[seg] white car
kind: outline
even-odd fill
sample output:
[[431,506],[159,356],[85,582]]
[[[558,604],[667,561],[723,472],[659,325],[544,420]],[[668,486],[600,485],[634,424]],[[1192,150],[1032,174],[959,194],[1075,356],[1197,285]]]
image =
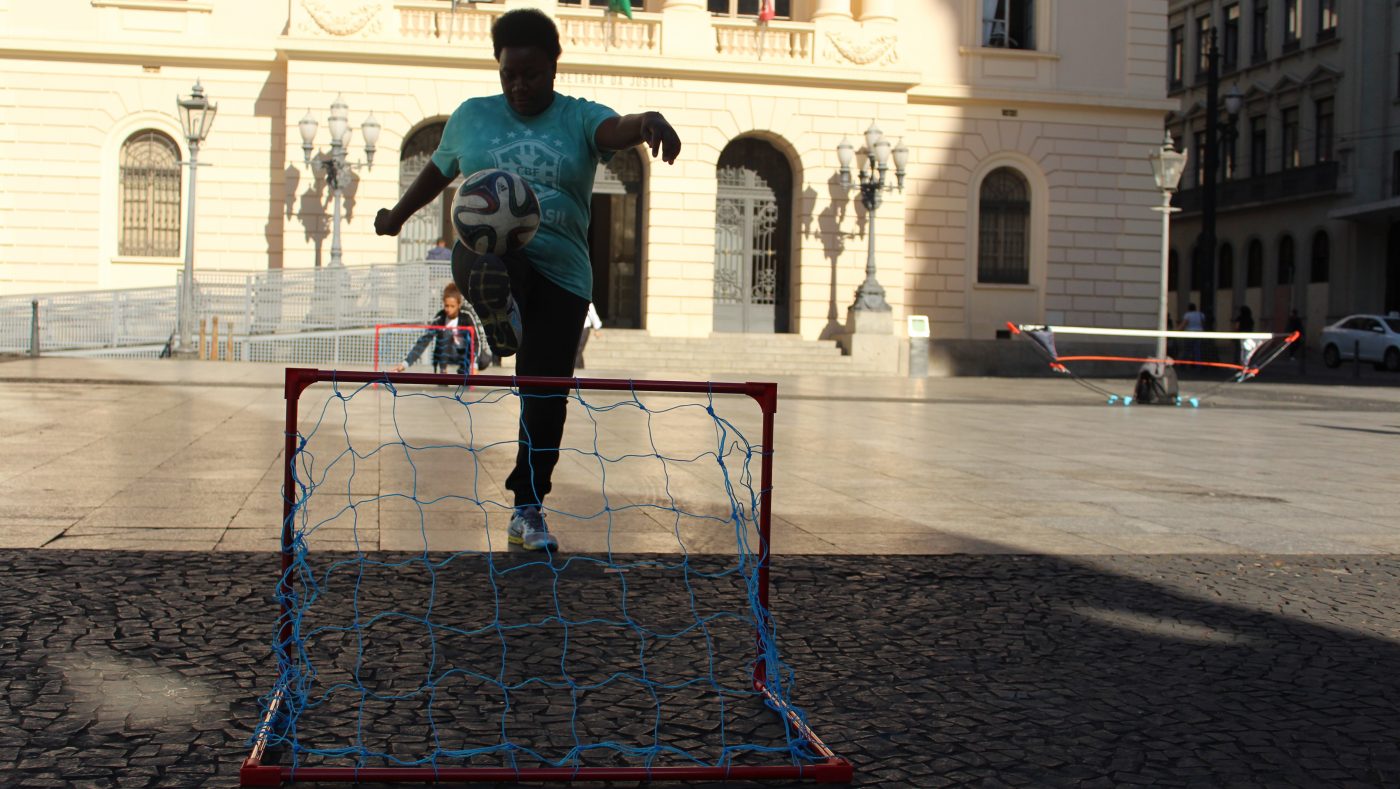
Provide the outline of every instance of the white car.
[[1388,315],[1351,315],[1323,329],[1321,336],[1323,359],[1327,367],[1336,368],[1345,360],[1359,359],[1390,371],[1400,371],[1400,313],[1392,312]]

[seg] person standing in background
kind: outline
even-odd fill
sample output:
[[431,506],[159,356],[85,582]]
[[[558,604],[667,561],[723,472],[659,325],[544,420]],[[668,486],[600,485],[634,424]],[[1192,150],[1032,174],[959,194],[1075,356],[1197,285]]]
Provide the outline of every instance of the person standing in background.
[[426,254],[426,259],[430,261],[450,261],[452,256],[449,241],[446,237],[441,237],[436,241],[435,246],[429,249]]
[[575,369],[584,368],[584,350],[591,336],[601,333],[603,325],[593,303],[589,302],[586,315],[579,338],[575,363]]

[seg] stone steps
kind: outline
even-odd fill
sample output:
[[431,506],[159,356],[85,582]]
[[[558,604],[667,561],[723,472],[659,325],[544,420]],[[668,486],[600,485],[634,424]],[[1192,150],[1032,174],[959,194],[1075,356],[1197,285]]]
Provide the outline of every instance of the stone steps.
[[834,341],[807,340],[791,334],[716,334],[702,338],[655,337],[642,330],[605,329],[601,335],[591,339],[585,353],[586,369],[617,371],[676,371],[732,375],[740,374],[795,375],[848,375],[871,374],[871,368],[842,353]]

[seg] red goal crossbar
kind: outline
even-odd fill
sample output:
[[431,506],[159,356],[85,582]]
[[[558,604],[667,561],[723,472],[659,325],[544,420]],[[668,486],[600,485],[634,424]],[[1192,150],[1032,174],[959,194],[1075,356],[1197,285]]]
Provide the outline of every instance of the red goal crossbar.
[[[250,787],[280,786],[287,782],[468,782],[475,783],[541,781],[565,783],[599,781],[812,780],[819,783],[849,783],[853,777],[853,764],[831,751],[784,700],[768,689],[762,655],[754,662],[753,685],[771,708],[799,733],[821,760],[808,764],[644,767],[511,768],[495,767],[298,767],[262,764],[273,722],[283,700],[278,689],[258,727],[252,750],[240,768],[240,786]],[[728,383],[507,376],[472,376],[477,386],[556,388],[554,389],[747,395],[759,403],[763,416],[759,512],[760,552],[757,571],[758,599],[765,612],[769,603],[772,467],[777,388],[775,383]],[[440,374],[339,371],[287,367],[285,374],[286,409],[283,512],[281,535],[281,642],[289,641],[292,624],[287,602],[292,592],[289,571],[293,561],[293,501],[295,460],[297,451],[299,397],[305,389],[317,382],[361,384],[432,385],[460,383],[460,376]]]
[[430,331],[440,331],[452,328],[466,333],[469,339],[466,363],[470,374],[475,375],[477,370],[476,364],[477,354],[477,340],[474,327],[469,321],[456,327],[451,327],[444,325],[410,324],[376,324],[374,328],[372,359],[374,371],[379,372],[381,340],[381,335],[384,330],[391,329]]

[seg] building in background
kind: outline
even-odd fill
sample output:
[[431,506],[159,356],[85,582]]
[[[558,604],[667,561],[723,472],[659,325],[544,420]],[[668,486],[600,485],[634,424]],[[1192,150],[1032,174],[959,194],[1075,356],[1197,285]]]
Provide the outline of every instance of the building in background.
[[1176,203],[1184,209],[1172,222],[1173,288],[1178,316],[1187,301],[1198,301],[1202,283],[1197,244],[1201,229],[1201,191],[1205,138],[1208,39],[1213,30],[1220,50],[1220,93],[1240,96],[1239,113],[1230,117],[1222,100],[1217,183],[1216,275],[1218,327],[1223,329],[1242,304],[1250,307],[1262,329],[1282,330],[1296,308],[1313,338],[1325,324],[1349,313],[1400,310],[1400,18],[1394,3],[1333,0],[1172,0],[1169,26],[1168,89],[1180,108],[1168,117],[1168,128],[1191,157]]
[[433,239],[448,233],[445,200],[421,213],[397,240],[373,235],[372,217],[395,200],[434,150],[446,118],[462,100],[499,91],[489,38],[490,23],[508,8],[532,4],[555,16],[564,40],[557,90],[603,102],[622,112],[661,109],[687,145],[674,167],[628,151],[598,171],[591,235],[597,302],[608,326],[643,328],[657,336],[704,336],[721,331],[798,333],[813,340],[838,336],[865,268],[868,220],[857,191],[840,187],[836,148],[845,139],[859,147],[871,122],[911,150],[905,189],[888,194],[876,222],[875,258],[898,335],[908,314],[929,315],[936,340],[993,340],[1007,321],[1152,327],[1160,266],[1158,196],[1146,155],[1159,144],[1166,100],[1167,0],[776,0],[776,20],[759,22],[759,0],[645,0],[630,18],[606,13],[603,0],[470,3],[428,0],[0,0],[0,79],[6,86],[0,183],[0,294],[172,284],[182,261],[187,151],[174,101],[199,80],[220,111],[199,160],[197,271],[328,266],[331,198],[322,170],[304,165],[298,123],[308,112],[322,125],[317,152],[325,153],[327,110],[339,95],[349,106],[351,159],[362,158],[361,123],[371,112],[383,127],[373,168],[358,168],[344,192],[343,248],[346,265],[421,260]]

